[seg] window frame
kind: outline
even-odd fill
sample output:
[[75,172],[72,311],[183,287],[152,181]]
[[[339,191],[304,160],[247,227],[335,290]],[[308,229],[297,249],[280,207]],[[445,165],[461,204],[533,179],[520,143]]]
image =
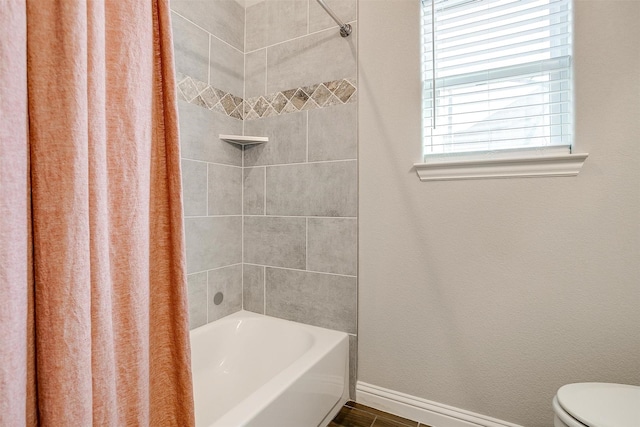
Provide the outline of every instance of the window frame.
[[[413,164],[420,181],[484,179],[493,178],[577,176],[589,153],[573,153],[572,145],[553,145],[542,147],[535,147],[513,148],[484,151],[480,150],[472,151],[436,153],[425,153],[425,134],[421,140],[423,154],[423,162]],[[425,116],[425,106],[423,102],[421,118]],[[425,76],[421,75],[424,89]],[[421,39],[424,29],[421,22]],[[549,62],[558,61],[557,57],[553,58]],[[424,132],[424,122],[422,128]]]

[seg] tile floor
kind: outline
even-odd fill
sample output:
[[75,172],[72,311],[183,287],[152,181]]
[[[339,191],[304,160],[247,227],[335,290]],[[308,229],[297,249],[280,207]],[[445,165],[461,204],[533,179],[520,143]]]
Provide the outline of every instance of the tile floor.
[[329,425],[329,427],[430,427],[425,424],[421,424],[417,422],[381,411],[349,400],[334,419]]

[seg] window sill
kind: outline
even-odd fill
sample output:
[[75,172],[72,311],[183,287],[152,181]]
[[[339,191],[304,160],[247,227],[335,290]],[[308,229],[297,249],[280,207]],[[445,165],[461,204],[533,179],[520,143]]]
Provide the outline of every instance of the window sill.
[[413,165],[421,181],[462,180],[508,178],[555,177],[577,176],[589,153],[578,153],[576,154],[522,155],[517,157],[495,158],[482,158],[462,160],[456,159],[440,159],[426,163],[417,163]]

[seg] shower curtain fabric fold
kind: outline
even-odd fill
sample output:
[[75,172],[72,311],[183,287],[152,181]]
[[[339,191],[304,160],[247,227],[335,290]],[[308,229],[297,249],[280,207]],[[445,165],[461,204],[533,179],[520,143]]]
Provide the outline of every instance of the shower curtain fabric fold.
[[0,364],[0,425],[5,426],[194,426],[190,359],[177,114],[168,0],[57,0],[2,0],[0,22],[0,228],[2,242],[0,250]]

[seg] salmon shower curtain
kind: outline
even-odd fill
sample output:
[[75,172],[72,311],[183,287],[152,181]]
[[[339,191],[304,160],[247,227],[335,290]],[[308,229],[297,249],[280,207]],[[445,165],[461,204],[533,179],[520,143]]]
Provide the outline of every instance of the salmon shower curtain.
[[189,349],[179,151],[168,0],[0,0],[0,322],[0,426],[42,425],[47,426],[188,426],[194,424]]

